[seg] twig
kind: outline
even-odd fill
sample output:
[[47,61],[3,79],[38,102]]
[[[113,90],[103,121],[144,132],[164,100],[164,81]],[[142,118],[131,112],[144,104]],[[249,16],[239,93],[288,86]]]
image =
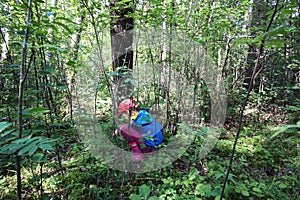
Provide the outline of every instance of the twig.
[[229,38],[227,39],[226,50],[226,54],[222,69],[223,72],[228,62],[230,50],[231,50],[231,46],[230,43],[235,39],[233,38]]
[[[232,151],[230,159],[230,162],[227,171],[222,189],[220,197],[221,200],[223,198],[226,185],[229,175],[232,165],[236,147],[239,135],[241,131],[242,123],[243,119],[243,115],[245,108],[247,104],[248,99],[250,95],[251,90],[253,89],[253,85],[255,78],[259,72],[257,72],[257,69],[259,64],[260,58],[262,54],[264,46],[265,38],[262,39],[260,47],[258,51],[258,55],[256,61],[251,78],[248,88],[248,91],[246,96],[243,102],[240,112],[239,118],[239,122],[238,129],[236,134]],[[279,0],[277,0],[275,5],[274,10],[269,23],[266,30],[265,29],[265,33],[268,32],[275,17],[276,11],[277,13],[277,8]]]
[[[18,102],[18,138],[22,138],[22,127],[23,129],[22,122],[22,116],[23,98],[24,84],[26,72],[25,71],[26,56],[27,48],[27,44],[29,36],[29,26],[31,10],[31,0],[28,0],[27,9],[26,23],[25,34],[23,43],[22,48],[22,54],[20,68],[20,78],[19,83]],[[21,180],[21,157],[17,155],[16,159],[17,159],[16,163],[17,167],[17,192],[18,200],[22,200],[22,194],[21,196],[22,191]]]
[[[103,74],[104,74],[105,80],[107,84],[109,91],[113,94],[112,88],[112,84],[111,83],[108,75],[106,71],[105,72],[104,63],[102,56],[103,45],[101,45],[101,43],[99,39],[99,32],[97,30],[95,17],[92,11],[89,6],[84,2],[86,1],[81,1],[81,2],[87,10],[88,11],[90,16],[92,20],[92,22],[91,22],[93,26],[95,36],[96,40],[97,48],[99,52],[99,54],[97,54],[99,57],[101,63],[100,66],[101,66],[100,68]],[[91,60],[94,62],[96,61]],[[96,66],[98,66],[97,64]],[[113,95],[112,96],[113,98]]]
[[4,41],[8,56],[7,57],[7,58],[9,61],[11,65],[13,62],[9,49],[7,42],[5,39],[5,37],[1,28],[0,26],[0,33],[3,40]]

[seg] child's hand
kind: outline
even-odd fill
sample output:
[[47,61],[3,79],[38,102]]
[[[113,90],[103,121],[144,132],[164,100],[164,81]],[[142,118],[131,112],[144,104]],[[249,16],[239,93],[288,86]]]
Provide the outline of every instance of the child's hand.
[[118,136],[118,129],[116,129],[112,135],[113,137]]

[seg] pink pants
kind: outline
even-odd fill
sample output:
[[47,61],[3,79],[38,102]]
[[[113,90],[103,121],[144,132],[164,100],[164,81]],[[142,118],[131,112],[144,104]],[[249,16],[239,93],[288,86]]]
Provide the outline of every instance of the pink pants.
[[131,127],[129,128],[129,132],[128,130],[128,126],[121,126],[120,128],[120,132],[124,138],[128,143],[128,144],[135,143],[138,145],[139,150],[143,153],[147,153],[152,151],[153,150],[149,147],[145,145],[144,140],[139,132],[134,129]]

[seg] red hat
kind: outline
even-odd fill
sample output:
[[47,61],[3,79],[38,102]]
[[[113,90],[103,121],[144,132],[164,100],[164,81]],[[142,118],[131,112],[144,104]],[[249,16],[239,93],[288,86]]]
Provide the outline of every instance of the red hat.
[[118,117],[120,117],[124,111],[131,109],[136,107],[135,101],[131,99],[127,99],[123,100],[119,105],[118,110]]

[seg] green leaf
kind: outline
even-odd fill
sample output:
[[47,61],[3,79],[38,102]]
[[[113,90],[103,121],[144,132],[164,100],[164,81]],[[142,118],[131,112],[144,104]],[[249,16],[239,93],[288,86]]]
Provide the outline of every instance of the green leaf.
[[27,137],[25,138],[23,138],[15,140],[14,143],[19,144],[24,144],[25,145],[30,143],[34,141],[39,139],[39,137],[35,137],[31,138]]
[[[0,135],[1,137],[5,137],[9,135],[13,132],[15,132],[15,130],[13,129],[11,130],[5,131],[4,133]],[[1,132],[1,131],[0,130],[0,132]]]
[[52,88],[55,88],[55,86],[51,84],[47,84],[41,83],[41,86]]
[[47,150],[52,151],[53,149],[53,147],[49,144],[40,144],[39,147],[40,148],[43,150]]
[[287,185],[285,183],[281,183],[277,186],[279,186],[279,188],[283,189],[287,188]]
[[36,113],[34,114],[38,113],[45,114],[43,113],[47,113],[51,110],[46,110],[45,108],[41,107],[34,107],[36,108],[31,108],[27,110],[31,113]]
[[16,153],[19,149],[23,147],[25,145],[21,145],[21,147],[19,144],[11,143],[12,144],[8,144],[0,148],[0,149],[1,154],[6,154],[8,155]]
[[77,63],[71,60],[70,60],[65,64],[69,66],[73,66]]
[[58,28],[53,24],[46,24],[43,26],[48,27],[52,29],[57,32],[58,30]]
[[131,194],[129,197],[129,199],[134,200],[142,200],[141,197],[136,194]]
[[13,45],[18,45],[22,46],[23,43],[19,41],[11,41],[10,44]]
[[298,106],[288,106],[287,110],[296,111],[300,111],[300,107]]
[[284,27],[283,26],[285,25],[281,25],[275,28],[270,30],[264,34],[264,37],[271,37],[277,34],[284,32],[285,31],[282,31]]
[[243,196],[247,196],[248,197],[249,196],[249,192],[246,190],[242,190],[242,194]]
[[270,40],[265,42],[265,47],[268,48],[274,47],[277,48],[281,48],[285,46],[283,45],[287,43],[287,41],[285,40],[277,39],[275,40]]
[[46,47],[51,49],[55,49],[62,53],[67,53],[70,51],[66,49],[62,49],[61,47],[55,45],[49,44],[45,44],[43,45],[39,45],[35,47],[37,48],[41,48]]
[[139,189],[139,194],[145,199],[149,196],[150,192],[150,187],[144,184],[145,185],[140,186]]
[[[280,134],[288,130],[288,129],[295,128],[299,128],[300,126],[298,126],[300,125],[299,120],[296,125],[286,125],[282,127],[270,137],[272,139],[276,137]],[[299,125],[297,124],[299,123]]]
[[195,168],[193,167],[190,169],[190,173],[188,175],[188,179],[190,180],[194,180],[199,174],[198,170]]
[[63,17],[57,17],[56,20],[64,20],[74,24],[75,25],[77,25],[77,23],[73,21],[69,18]]
[[251,189],[255,192],[260,193],[262,192],[260,188],[256,187],[254,187]]
[[234,41],[234,43],[243,44],[248,44],[252,42],[252,39],[250,38],[243,37],[241,38],[236,38]]
[[66,25],[60,22],[56,21],[54,23],[62,27],[70,34],[72,34],[72,32],[70,28]]
[[25,35],[25,30],[20,30],[22,31],[17,31],[17,34],[21,35]]
[[41,153],[36,153],[38,154],[34,154],[32,157],[32,161],[39,163],[44,162],[46,159],[46,155]]
[[19,67],[19,64],[11,64],[7,65],[7,67],[14,68]]
[[201,183],[196,186],[194,194],[197,195],[205,196],[206,194],[210,193],[212,188],[211,187],[209,184],[203,184]]
[[[221,200],[220,198],[222,197],[220,195],[216,195],[218,196],[215,196],[214,200]],[[226,200],[223,198],[222,198],[222,200]]]
[[57,84],[57,88],[58,88],[62,90],[68,90],[68,86],[64,85],[60,83]]
[[218,173],[216,176],[216,180],[221,179],[219,178],[224,177],[224,173]]
[[0,122],[0,133],[6,129],[7,128],[11,126],[12,124],[13,123],[5,122]]
[[[42,196],[42,200],[49,200],[50,199],[50,195],[48,194],[43,193]],[[52,198],[51,197],[51,199],[52,199]]]
[[41,69],[38,73],[42,75],[47,75],[51,73],[50,71],[42,70]]
[[152,196],[148,199],[151,200],[160,200],[160,198],[156,196]]
[[24,154],[37,145],[35,144],[30,144],[26,146],[21,149],[18,153],[19,157],[20,156]]
[[33,146],[30,150],[28,154],[30,156],[31,156],[38,150],[38,146],[36,145],[37,146]]
[[257,36],[252,40],[252,43],[260,43],[264,38],[264,34],[261,34]]
[[116,5],[122,5],[131,1],[132,0],[124,0],[120,1],[117,1]]

